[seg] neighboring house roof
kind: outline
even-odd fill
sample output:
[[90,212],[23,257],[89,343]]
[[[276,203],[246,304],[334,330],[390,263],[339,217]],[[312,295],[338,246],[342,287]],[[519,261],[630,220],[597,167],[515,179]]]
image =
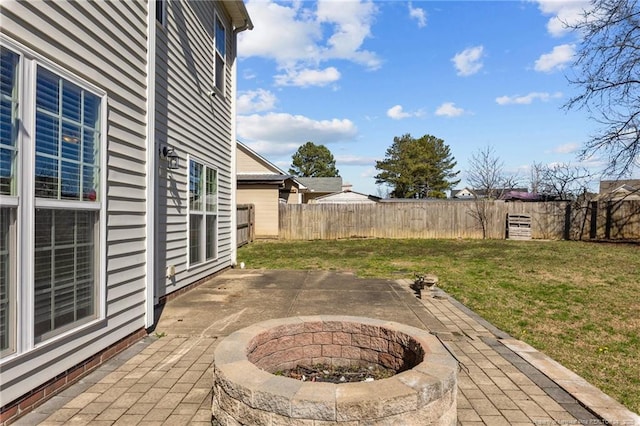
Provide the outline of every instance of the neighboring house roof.
[[604,180],[600,181],[599,194],[604,194],[613,192],[618,189],[622,187],[629,187],[636,190],[640,190],[640,179],[630,179],[626,180]]
[[313,200],[314,203],[336,203],[340,204],[359,203],[377,203],[381,199],[375,196],[357,192],[349,190],[344,190],[339,192],[333,193],[319,197]]
[[462,189],[457,189],[451,190],[451,198],[469,198],[474,196],[474,191],[466,187]]
[[298,179],[287,173],[240,141],[237,141],[236,145],[239,152],[243,153],[248,160],[246,161],[237,161],[237,180],[239,184],[256,184],[260,183],[275,184],[281,184],[288,179],[292,179],[297,186],[302,190],[306,187],[300,183]]
[[500,200],[513,201],[543,201],[549,199],[545,195],[536,193],[532,193],[524,191],[512,190],[514,191],[508,191],[502,194],[499,198]]
[[[451,198],[471,198],[475,197],[480,198],[484,198],[488,196],[488,191],[483,189],[479,190],[471,189],[466,187],[460,190],[451,190]],[[493,195],[502,198],[503,194],[512,193],[528,193],[528,188],[496,188],[491,191]]]
[[640,200],[640,179],[634,180],[603,181],[600,182],[600,192],[596,198],[602,200]]
[[287,175],[265,174],[237,174],[237,179],[238,183],[245,184],[254,184],[258,183],[273,184],[282,184],[288,179],[293,176]]
[[434,203],[446,201],[451,201],[451,199],[441,198],[386,198],[384,199],[380,199],[379,202],[384,203]]
[[307,188],[309,192],[324,193],[332,193],[341,192],[342,188],[342,177],[297,177],[296,180],[302,184]]

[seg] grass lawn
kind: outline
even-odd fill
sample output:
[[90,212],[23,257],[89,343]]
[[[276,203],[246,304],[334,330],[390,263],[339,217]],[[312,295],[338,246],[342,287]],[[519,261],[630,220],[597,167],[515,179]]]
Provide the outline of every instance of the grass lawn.
[[238,249],[238,262],[245,262],[247,268],[353,271],[359,276],[394,279],[414,277],[414,273],[434,273],[440,278],[440,287],[499,328],[539,349],[622,403],[637,414],[640,409],[640,246],[629,244],[612,244],[563,241],[447,240],[399,240],[368,239],[362,240],[283,242],[256,242]]

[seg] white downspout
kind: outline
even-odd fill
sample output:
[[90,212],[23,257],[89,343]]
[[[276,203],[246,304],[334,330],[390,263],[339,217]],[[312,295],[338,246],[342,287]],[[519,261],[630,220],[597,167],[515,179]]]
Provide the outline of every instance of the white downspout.
[[[231,232],[231,256],[230,260],[232,268],[236,266],[237,262],[237,198],[236,194],[237,190],[237,146],[236,113],[237,79],[236,70],[237,56],[237,47],[235,47],[235,56],[231,72],[232,80],[231,125],[230,158],[231,164],[230,172],[231,176],[230,200]],[[237,46],[237,37],[234,31],[234,46]]]
[[155,245],[156,223],[156,160],[155,127],[155,99],[156,45],[156,1],[148,1],[147,30],[147,91],[146,95],[147,100],[146,111],[147,115],[146,150],[147,155],[146,162],[146,196],[146,269],[145,292],[145,327],[149,329],[154,323],[155,287],[155,268],[156,252]]
[[248,29],[253,29],[253,24],[249,21],[245,21],[244,25],[240,27],[236,27],[233,31],[234,60],[231,72],[232,78],[232,100],[231,115],[232,119],[231,128],[231,216],[231,265],[235,267],[237,264],[237,198],[236,194],[237,190],[237,166],[236,162],[237,154],[237,126],[236,122],[237,98],[237,34]]

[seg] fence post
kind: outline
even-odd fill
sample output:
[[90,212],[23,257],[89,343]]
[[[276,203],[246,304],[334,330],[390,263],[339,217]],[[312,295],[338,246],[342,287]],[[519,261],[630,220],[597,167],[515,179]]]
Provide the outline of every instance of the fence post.
[[249,208],[249,213],[248,217],[249,225],[249,242],[253,242],[255,238],[255,205],[250,203]]
[[568,202],[565,207],[565,217],[564,226],[563,239],[566,240],[570,240],[570,232],[572,223],[571,216],[571,202]]

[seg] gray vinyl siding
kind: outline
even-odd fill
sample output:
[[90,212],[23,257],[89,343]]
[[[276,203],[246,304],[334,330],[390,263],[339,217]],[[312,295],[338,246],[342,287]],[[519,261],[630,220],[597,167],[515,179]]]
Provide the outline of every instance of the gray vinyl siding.
[[[158,206],[157,211],[158,229],[163,230],[156,237],[156,264],[159,296],[169,293],[231,265],[231,157],[235,144],[232,137],[232,88],[231,59],[233,55],[233,34],[231,25],[220,2],[167,2],[167,23],[165,28],[158,27],[157,41],[156,104],[156,143],[169,145],[175,149],[180,158],[180,170],[162,171],[158,181]],[[189,157],[218,169],[218,256],[216,260],[188,267],[188,185]],[[209,93],[214,87],[214,12],[216,8],[222,21],[226,23],[227,47],[226,87],[224,96],[209,97]],[[176,276],[172,279],[165,279],[165,270],[168,265],[176,265]]]
[[145,251],[146,207],[146,85],[147,47],[146,32],[147,2],[122,1],[98,2],[79,1],[63,2],[29,1],[25,2],[3,1],[0,13],[3,34],[53,62],[60,67],[107,92],[107,152],[107,170],[102,170],[102,179],[107,179],[106,214],[99,219],[107,224],[106,245],[106,310],[103,321],[77,331],[64,338],[42,344],[37,348],[2,363],[2,402],[7,403],[27,392],[144,326],[146,257]]

